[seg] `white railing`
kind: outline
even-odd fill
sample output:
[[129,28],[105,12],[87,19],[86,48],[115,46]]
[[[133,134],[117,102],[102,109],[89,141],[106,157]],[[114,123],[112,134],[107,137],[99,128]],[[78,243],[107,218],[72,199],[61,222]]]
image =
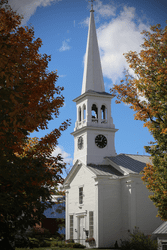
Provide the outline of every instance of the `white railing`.
[[88,123],[86,119],[85,119],[81,121],[77,121],[76,123],[75,130],[80,129],[82,127],[87,125],[88,126],[94,126],[92,125],[96,123],[97,125],[95,126],[99,126],[99,127],[104,125],[104,126],[108,125],[106,126],[110,125],[108,124],[108,120],[106,119],[101,119],[101,120],[97,118],[91,118],[91,121],[89,122]]
[[107,124],[107,120],[106,119],[102,119],[101,122],[103,124]]
[[98,123],[98,118],[92,118],[92,122],[97,123]]

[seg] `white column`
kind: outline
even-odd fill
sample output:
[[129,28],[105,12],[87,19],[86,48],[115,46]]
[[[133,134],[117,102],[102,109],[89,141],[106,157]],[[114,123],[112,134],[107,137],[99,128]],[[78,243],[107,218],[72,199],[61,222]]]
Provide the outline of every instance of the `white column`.
[[132,182],[131,187],[132,192],[131,193],[131,225],[133,231],[134,229],[137,225],[136,224],[136,184],[133,180]]
[[90,100],[87,100],[87,115],[86,113],[87,118],[86,116],[87,121],[87,125],[88,127],[91,123],[92,122],[91,117],[91,105]]
[[68,199],[69,191],[65,191],[66,203],[66,209],[65,207],[66,211],[65,209],[66,215],[65,221],[66,223],[66,236],[65,236],[67,241],[68,238],[69,240],[69,221],[68,206]]
[[98,217],[99,219],[98,208],[99,210],[98,201],[98,182],[96,182],[95,185],[95,208],[94,223],[94,237],[96,241],[96,247],[100,246],[99,245],[99,222]]
[[129,229],[131,233],[132,233],[136,226],[136,191],[135,182],[131,180],[128,180],[127,185],[129,189],[128,207],[129,211]]
[[98,105],[98,123],[100,127],[101,124],[101,105]]

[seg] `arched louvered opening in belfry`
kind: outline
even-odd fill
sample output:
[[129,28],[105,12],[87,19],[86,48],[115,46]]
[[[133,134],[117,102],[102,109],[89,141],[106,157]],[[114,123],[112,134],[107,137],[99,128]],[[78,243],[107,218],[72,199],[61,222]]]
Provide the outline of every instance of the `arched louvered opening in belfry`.
[[83,120],[86,120],[86,105],[84,103],[83,108]]
[[107,121],[107,109],[105,105],[102,105],[101,108],[101,121],[102,123],[106,123]]
[[92,118],[92,122],[98,122],[98,109],[95,103],[94,105],[93,103],[91,112]]
[[81,107],[79,107],[78,112],[78,121],[81,122]]

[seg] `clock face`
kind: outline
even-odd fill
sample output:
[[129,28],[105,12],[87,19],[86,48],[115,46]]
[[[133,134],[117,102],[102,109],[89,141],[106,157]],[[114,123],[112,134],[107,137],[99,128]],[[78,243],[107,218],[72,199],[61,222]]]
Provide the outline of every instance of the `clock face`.
[[80,149],[80,151],[83,147],[83,137],[81,135],[78,139],[78,149]]
[[104,148],[107,144],[107,139],[104,135],[100,134],[96,136],[95,139],[95,144],[100,148]]

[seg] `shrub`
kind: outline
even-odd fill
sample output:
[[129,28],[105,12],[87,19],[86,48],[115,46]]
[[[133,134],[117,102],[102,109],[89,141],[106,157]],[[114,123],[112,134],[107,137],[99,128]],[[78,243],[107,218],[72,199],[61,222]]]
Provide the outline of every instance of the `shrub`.
[[26,234],[30,237],[32,238],[41,239],[39,240],[51,237],[51,235],[49,231],[50,230],[48,230],[44,228],[38,227],[34,227]]
[[130,238],[128,240],[124,241],[122,241],[121,248],[123,250],[157,250],[157,242],[151,238],[152,237],[145,235],[137,229],[139,228],[135,228],[134,232],[130,234]]
[[85,246],[79,243],[74,243],[73,246],[73,248],[85,248]]
[[87,242],[91,243],[95,242],[95,239],[94,238],[88,238],[84,241]]
[[34,238],[32,239],[30,239],[31,244],[34,249],[36,247],[37,249],[40,245],[39,240],[38,240]]
[[64,242],[68,243],[74,243],[74,240],[73,239],[69,239]]
[[73,248],[73,245],[76,243],[69,243],[65,245],[67,246],[65,247],[69,248]]
[[51,243],[49,242],[47,242],[43,240],[39,242],[41,243],[39,244],[41,248],[42,247],[50,247],[51,245]]
[[54,241],[51,245],[51,247],[57,247],[58,245],[58,241]]

